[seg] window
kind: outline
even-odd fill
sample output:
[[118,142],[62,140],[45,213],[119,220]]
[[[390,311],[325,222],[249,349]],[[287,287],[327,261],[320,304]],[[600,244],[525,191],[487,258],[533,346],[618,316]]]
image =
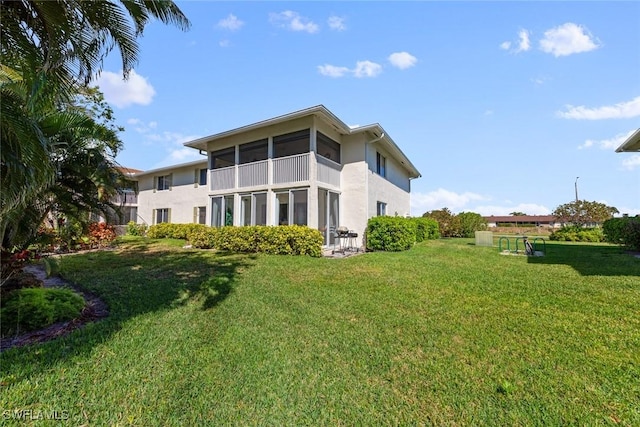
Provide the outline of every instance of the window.
[[321,156],[331,160],[337,163],[340,163],[340,144],[334,141],[330,138],[319,132],[318,131],[316,135],[317,149],[317,153]]
[[376,154],[376,173],[383,177],[386,177],[386,158],[378,152]]
[[169,190],[171,186],[171,175],[166,175],[164,176],[160,176],[156,177],[156,190],[160,191],[165,190]]
[[240,201],[241,212],[240,213],[241,217],[241,221],[240,225],[242,226],[251,225],[251,217],[252,195],[242,195]]
[[300,190],[293,190],[276,194],[276,209],[277,225],[289,225],[293,224],[298,225],[307,225],[307,209],[308,205],[307,196],[307,189]]
[[170,222],[170,209],[168,208],[163,208],[161,209],[156,209],[154,218],[155,220],[155,224],[166,223]]
[[233,226],[234,210],[234,195],[228,195],[226,196],[212,197],[211,224],[212,227]]
[[232,195],[228,195],[224,197],[225,220],[224,223],[225,226],[232,226],[233,224],[234,212],[234,196]]
[[201,186],[203,186],[207,184],[207,181],[208,169],[204,168],[199,170],[198,184]]
[[310,129],[304,130],[282,135],[277,136],[273,138],[273,157],[276,158],[300,154],[309,152],[310,148]]
[[226,149],[211,152],[211,169],[217,169],[231,166],[235,165],[235,147],[231,147]]
[[195,220],[194,222],[198,224],[206,224],[206,206],[201,206],[203,207],[196,207],[194,212]]
[[255,205],[255,210],[254,225],[266,225],[267,221],[267,197],[266,193],[259,193],[254,195]]
[[239,163],[242,164],[265,160],[268,158],[268,139],[264,139],[240,145],[239,148]]
[[386,214],[386,210],[387,204],[383,202],[379,202],[378,200],[377,205],[377,216],[385,216]]

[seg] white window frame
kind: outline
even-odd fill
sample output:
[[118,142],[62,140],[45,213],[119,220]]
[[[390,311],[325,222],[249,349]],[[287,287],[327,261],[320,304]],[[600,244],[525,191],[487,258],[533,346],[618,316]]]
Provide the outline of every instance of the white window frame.
[[376,215],[379,216],[386,216],[387,204],[387,203],[379,201],[377,201],[376,206]]

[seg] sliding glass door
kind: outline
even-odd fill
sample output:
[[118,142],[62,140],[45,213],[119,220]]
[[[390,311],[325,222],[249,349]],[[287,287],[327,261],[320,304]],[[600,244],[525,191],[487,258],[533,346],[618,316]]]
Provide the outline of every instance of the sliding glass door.
[[324,245],[333,245],[335,241],[335,231],[339,224],[339,194],[325,189],[318,189],[318,228],[324,237]]

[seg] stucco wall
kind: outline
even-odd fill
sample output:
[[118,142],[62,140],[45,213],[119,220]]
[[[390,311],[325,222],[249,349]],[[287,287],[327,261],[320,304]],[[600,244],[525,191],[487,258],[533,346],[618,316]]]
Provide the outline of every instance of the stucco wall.
[[[200,186],[196,184],[196,170],[207,167],[205,162],[198,165],[160,171],[156,174],[152,174],[140,176],[138,182],[139,193],[138,198],[138,223],[144,222],[150,225],[155,222],[153,215],[154,210],[167,208],[171,209],[171,223],[193,223],[194,207],[207,206],[207,215],[209,215],[208,198],[208,185]],[[154,176],[172,174],[172,187],[168,190],[154,190]]]

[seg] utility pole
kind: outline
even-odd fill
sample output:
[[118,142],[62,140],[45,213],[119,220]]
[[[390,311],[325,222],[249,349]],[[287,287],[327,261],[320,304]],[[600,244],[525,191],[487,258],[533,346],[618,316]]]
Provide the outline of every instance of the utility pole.
[[578,189],[577,182],[579,178],[580,177],[576,177],[575,184],[575,199],[577,203],[579,199],[578,196]]

